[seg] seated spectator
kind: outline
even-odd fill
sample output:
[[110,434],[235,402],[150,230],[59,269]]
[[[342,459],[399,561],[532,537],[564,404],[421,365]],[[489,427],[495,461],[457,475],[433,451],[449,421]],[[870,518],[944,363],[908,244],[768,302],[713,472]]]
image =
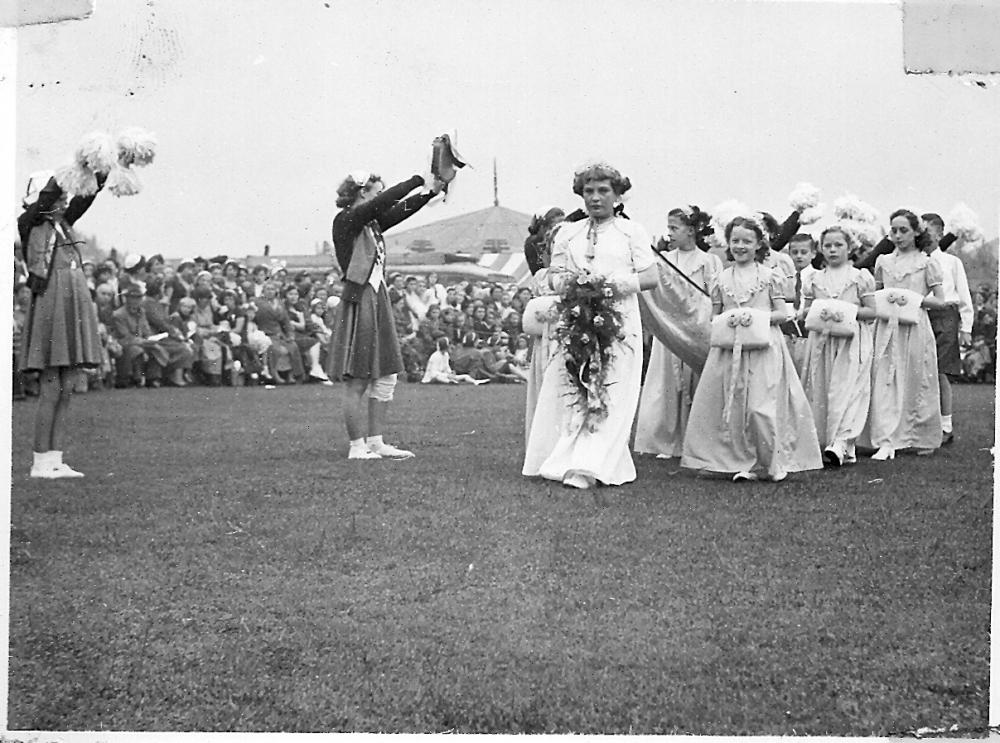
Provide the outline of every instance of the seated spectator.
[[283,302],[278,296],[278,283],[271,281],[264,285],[262,296],[255,300],[256,306],[255,322],[259,328],[272,341],[267,350],[267,371],[269,375],[264,377],[264,381],[279,384],[294,384],[302,381],[305,374],[302,358],[298,346],[295,342],[290,321]]
[[164,292],[168,299],[168,308],[169,314],[175,313],[179,302],[182,298],[191,296],[194,288],[195,276],[195,265],[193,261],[185,260],[180,262],[174,275],[165,285]]
[[227,347],[227,351],[232,360],[230,374],[222,382],[235,386],[239,386],[241,378],[245,384],[256,382],[259,378],[259,364],[255,354],[247,351],[245,338],[246,316],[241,300],[242,295],[228,289],[223,292],[221,305],[215,313],[215,320],[220,330],[219,338]]
[[415,318],[408,306],[404,295],[399,295],[392,303],[393,314],[396,332],[401,343],[406,340],[411,340],[416,337],[416,327]]
[[153,335],[143,308],[143,291],[136,283],[130,283],[125,290],[125,304],[114,312],[112,333],[122,348],[122,354],[117,364],[117,387],[142,386],[159,387],[162,375],[169,362],[169,354],[161,344],[149,338]]
[[420,294],[419,281],[417,277],[412,275],[406,277],[404,294],[407,305],[418,323],[424,319],[427,311],[427,307]]
[[393,272],[388,275],[387,287],[390,303],[394,305],[397,299],[404,296],[406,291],[403,274],[397,272]]
[[242,295],[242,288],[239,282],[239,264],[233,260],[228,260],[223,264],[222,283],[223,289],[236,293],[239,297],[241,302],[245,299]]
[[502,331],[507,334],[510,339],[515,339],[523,333],[521,318],[521,313],[515,309],[511,308],[502,322],[501,327]]
[[447,291],[443,285],[439,282],[438,273],[432,272],[426,276],[426,284],[428,292],[427,304],[437,304],[442,310],[447,303]]
[[255,321],[257,307],[255,303],[251,301],[244,308],[246,322],[244,335],[246,352],[248,356],[252,356],[252,364],[249,358],[244,362],[249,374],[248,378],[251,384],[262,380],[266,377],[273,379],[273,375],[269,370],[267,364],[267,354],[272,342],[268,336],[260,330]]
[[530,368],[531,352],[531,345],[529,336],[522,333],[516,337],[515,342],[514,349],[509,362],[512,366],[516,366],[526,371]]
[[428,309],[425,318],[420,323],[417,335],[420,343],[420,349],[425,359],[436,351],[438,339],[448,335],[441,317],[441,311],[437,304],[432,304]]
[[210,386],[221,386],[223,374],[232,369],[232,358],[227,345],[228,333],[223,337],[224,332],[215,321],[215,310],[212,305],[213,294],[211,290],[203,286],[197,286],[193,294],[196,305],[192,315],[196,328],[194,339],[194,347],[196,362],[196,368],[203,381]]
[[456,310],[453,315],[452,326],[452,331],[449,338],[453,345],[460,345],[465,334],[471,331],[471,322],[467,314],[460,310]]
[[110,288],[112,298],[111,309],[112,311],[121,305],[118,299],[117,279],[111,268],[104,264],[95,267],[94,273],[95,291],[96,294],[96,288],[105,285]]
[[324,369],[326,364],[326,356],[332,336],[332,330],[327,324],[326,318],[328,297],[325,287],[320,287],[318,293],[324,295],[315,297],[310,301],[310,311],[307,320],[308,326],[318,341],[320,369]]
[[436,350],[430,355],[424,375],[421,381],[425,384],[433,383],[450,384],[466,383],[477,384],[488,383],[488,379],[477,380],[466,374],[459,375],[452,370],[450,362],[449,343],[447,337],[439,337],[436,343]]
[[471,329],[476,335],[478,339],[484,342],[488,341],[499,328],[499,323],[495,324],[488,319],[486,307],[482,305],[476,305],[471,313]]
[[162,302],[163,279],[157,275],[152,275],[146,281],[146,295],[141,302],[150,328],[153,334],[168,334],[159,343],[168,353],[167,374],[167,383],[177,387],[187,386],[186,377],[190,374],[194,361],[193,347],[187,341],[183,333],[170,322],[167,308]]
[[94,291],[94,298],[98,316],[98,322],[103,324],[110,329],[112,325],[112,316],[115,309],[116,310],[114,289],[110,284],[102,283],[97,286]]
[[477,348],[477,344],[482,344],[477,339],[476,334],[468,331],[463,337],[461,345],[452,353],[450,359],[453,370],[456,374],[468,375],[476,380],[488,380],[492,381],[496,379],[496,375],[489,371],[483,356]]
[[139,254],[130,254],[125,257],[123,262],[121,274],[119,276],[119,283],[118,290],[123,296],[127,289],[131,285],[138,285],[144,294],[145,286],[148,275],[145,258]]
[[494,381],[505,383],[524,383],[527,379],[527,375],[519,375],[513,366],[508,362],[508,353],[509,337],[502,333],[498,333],[480,348],[487,369],[493,376]]
[[298,286],[290,285],[285,288],[284,297],[284,306],[287,313],[294,340],[299,350],[303,362],[308,362],[309,366],[308,378],[326,384],[332,384],[320,364],[320,357],[321,347],[317,334],[319,329],[309,321],[309,314],[300,298],[300,292]]
[[989,381],[990,371],[993,361],[985,339],[977,335],[973,340],[972,347],[967,352],[962,360],[963,376],[967,381],[978,383],[984,383]]

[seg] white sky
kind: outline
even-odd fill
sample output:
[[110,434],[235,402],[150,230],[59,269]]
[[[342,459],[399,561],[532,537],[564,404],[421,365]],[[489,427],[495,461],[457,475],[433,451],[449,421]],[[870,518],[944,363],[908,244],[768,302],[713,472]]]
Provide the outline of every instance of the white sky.
[[826,203],[851,190],[887,214],[898,206],[946,213],[959,200],[976,210],[989,237],[996,236],[1000,198],[1000,86],[982,89],[953,80],[903,73],[901,11],[895,4],[608,1],[396,2],[324,0],[99,0],[95,15],[86,21],[22,28],[18,33],[17,183],[33,171],[58,166],[87,130],[135,125],[154,130],[161,141],[156,163],[142,172],[144,192],[122,200],[103,193],[79,225],[109,249],[176,256],[259,253],[267,242],[274,254],[309,253],[329,234],[337,185],[348,170],[371,168],[391,182],[423,170],[433,136],[457,129],[459,150],[476,168],[462,172],[450,201],[425,210],[406,227],[471,211],[492,204],[492,158],[498,158],[501,204],[527,213],[544,204],[577,205],[570,188],[573,167],[596,155],[612,161],[634,182],[627,211],[653,233],[663,232],[669,207],[694,202],[706,208],[733,197],[785,217],[788,192],[802,179],[820,186]]

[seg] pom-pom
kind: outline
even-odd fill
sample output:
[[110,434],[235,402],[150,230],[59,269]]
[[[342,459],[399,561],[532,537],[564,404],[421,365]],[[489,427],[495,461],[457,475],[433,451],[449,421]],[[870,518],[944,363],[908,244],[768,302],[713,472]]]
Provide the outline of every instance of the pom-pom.
[[872,224],[878,223],[879,213],[876,209],[853,194],[848,193],[834,201],[834,217],[839,220],[849,220]]
[[806,182],[800,182],[795,187],[788,197],[792,209],[801,212],[817,206],[819,203],[820,192],[818,188],[811,184]]
[[107,189],[117,197],[137,195],[141,190],[141,184],[135,171],[131,168],[124,167],[117,165],[111,172],[108,177],[106,184]]
[[713,229],[715,238],[718,240],[720,245],[725,245],[724,231],[726,226],[737,216],[752,216],[752,210],[745,204],[734,199],[730,199],[719,204],[712,210],[712,216],[710,224]]
[[95,194],[98,189],[97,178],[93,172],[78,162],[71,165],[66,165],[56,170],[55,175],[56,182],[67,196],[89,196]]
[[156,136],[152,133],[137,127],[130,127],[120,133],[117,140],[118,154],[118,160],[124,165],[133,164],[137,166],[145,166],[151,163],[154,159],[157,143]]
[[980,239],[963,241],[960,249],[962,253],[968,256],[975,256],[984,245],[984,241],[981,237]]
[[804,209],[800,212],[799,221],[800,225],[805,226],[813,224],[821,219],[825,211],[826,205],[823,203],[819,203]]
[[108,173],[117,162],[117,152],[111,136],[103,132],[93,132],[82,139],[76,150],[75,157],[77,163],[96,173]]
[[983,232],[978,217],[974,211],[965,204],[960,202],[950,211],[946,219],[947,231],[966,242],[974,245],[983,241]]

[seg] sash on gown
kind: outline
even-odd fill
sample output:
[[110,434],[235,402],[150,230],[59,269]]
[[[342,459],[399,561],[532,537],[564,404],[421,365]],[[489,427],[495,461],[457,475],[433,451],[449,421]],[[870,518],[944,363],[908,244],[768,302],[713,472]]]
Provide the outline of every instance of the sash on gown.
[[686,364],[700,374],[707,358],[710,346],[710,328],[712,313],[711,299],[692,286],[674,269],[661,262],[658,265],[659,279],[657,287],[638,294],[642,326]]

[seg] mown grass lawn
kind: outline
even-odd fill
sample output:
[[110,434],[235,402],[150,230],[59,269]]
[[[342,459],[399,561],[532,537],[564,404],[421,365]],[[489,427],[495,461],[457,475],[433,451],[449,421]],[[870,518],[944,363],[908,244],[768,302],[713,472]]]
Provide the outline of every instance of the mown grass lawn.
[[337,389],[320,388],[118,391],[77,396],[66,460],[88,474],[80,481],[29,481],[32,402],[14,404],[11,543],[10,684],[8,729],[111,730],[694,733],[707,734],[886,734],[922,727],[982,728],[987,723],[992,490],[993,386],[956,388],[957,442],[929,458],[910,456],[766,484],[735,484],[680,472],[677,462],[638,457],[639,482],[594,496],[521,477],[523,387],[447,388],[400,385],[390,439],[418,451],[415,461],[347,462]]

